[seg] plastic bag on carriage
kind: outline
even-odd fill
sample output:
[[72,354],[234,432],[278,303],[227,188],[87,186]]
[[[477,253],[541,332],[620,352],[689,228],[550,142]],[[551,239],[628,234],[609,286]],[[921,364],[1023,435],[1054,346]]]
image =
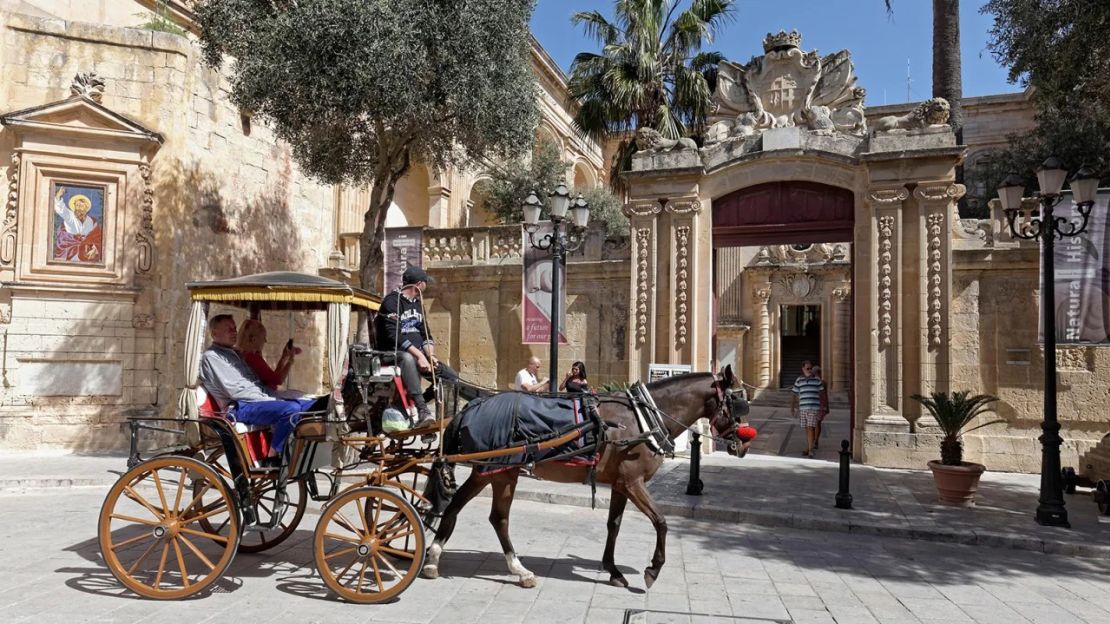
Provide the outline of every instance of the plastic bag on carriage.
[[382,411],[382,430],[387,433],[392,433],[406,430],[411,428],[412,424],[409,418],[401,411],[391,407]]

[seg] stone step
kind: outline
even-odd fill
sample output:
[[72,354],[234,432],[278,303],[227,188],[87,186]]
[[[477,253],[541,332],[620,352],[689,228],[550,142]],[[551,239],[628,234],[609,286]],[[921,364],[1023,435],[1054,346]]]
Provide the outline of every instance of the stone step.
[[1110,434],[1101,440],[1098,445],[1091,449],[1080,458],[1079,464],[1076,468],[1080,475],[1092,481],[1110,479]]

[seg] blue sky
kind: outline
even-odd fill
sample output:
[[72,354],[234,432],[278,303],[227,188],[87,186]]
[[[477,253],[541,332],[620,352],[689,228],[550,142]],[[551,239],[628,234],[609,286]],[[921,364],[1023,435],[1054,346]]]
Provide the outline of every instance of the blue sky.
[[[723,28],[710,48],[722,51],[727,59],[746,63],[753,55],[762,54],[762,40],[767,32],[796,29],[803,35],[803,50],[817,49],[822,55],[846,48],[850,50],[860,85],[867,88],[867,105],[893,104],[907,101],[907,61],[911,80],[909,101],[926,100],[931,94],[931,0],[894,0],[894,18],[888,18],[881,0],[737,0],[735,18]],[[1007,71],[997,63],[986,48],[992,16],[978,14],[983,0],[964,0],[961,4],[961,35],[964,97],[1020,91],[1021,86],[1007,83]],[[611,17],[613,0],[539,0],[532,22],[534,35],[564,70],[568,70],[575,55],[584,50],[597,51],[597,46],[582,35],[581,29],[570,26],[570,16],[576,11],[596,9]]]

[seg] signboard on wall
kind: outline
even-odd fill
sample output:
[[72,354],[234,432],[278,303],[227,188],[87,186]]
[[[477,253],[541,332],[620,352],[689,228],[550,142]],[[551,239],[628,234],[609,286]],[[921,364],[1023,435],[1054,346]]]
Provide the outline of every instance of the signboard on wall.
[[654,363],[649,364],[647,384],[653,382],[669,377],[692,372],[692,365],[682,364],[659,364]]
[[[522,344],[550,344],[553,279],[553,257],[548,251],[535,249],[530,242],[528,233],[522,227],[523,244],[522,309]],[[560,308],[564,312],[560,315],[559,344],[567,344],[566,331],[565,295],[566,291],[566,272],[562,270],[559,282]],[[552,225],[550,221],[539,223],[537,231],[533,235],[533,240],[540,241],[552,234]]]
[[386,228],[384,244],[384,292],[387,293],[401,286],[402,275],[408,266],[422,266],[422,226],[409,227]]

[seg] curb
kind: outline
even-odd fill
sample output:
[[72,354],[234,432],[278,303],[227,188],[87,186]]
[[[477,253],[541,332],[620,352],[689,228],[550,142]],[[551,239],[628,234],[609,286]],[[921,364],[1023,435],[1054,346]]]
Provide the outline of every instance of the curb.
[[[821,517],[762,511],[742,511],[710,506],[693,506],[670,503],[658,503],[659,510],[668,515],[694,519],[769,527],[782,527],[808,531],[849,533],[879,537],[1027,551],[1087,558],[1110,558],[1110,546],[1050,539],[984,530],[966,531],[830,519]],[[590,508],[590,496],[564,493],[531,491],[517,489],[516,498],[536,502]],[[597,508],[606,508],[609,503],[608,493],[598,492]],[[489,494],[484,492],[478,496],[489,498]]]
[[0,479],[0,494],[21,493],[38,490],[61,489],[92,487],[109,487],[117,481],[118,477],[114,476],[110,478],[100,477],[94,478],[42,477],[18,479]]

